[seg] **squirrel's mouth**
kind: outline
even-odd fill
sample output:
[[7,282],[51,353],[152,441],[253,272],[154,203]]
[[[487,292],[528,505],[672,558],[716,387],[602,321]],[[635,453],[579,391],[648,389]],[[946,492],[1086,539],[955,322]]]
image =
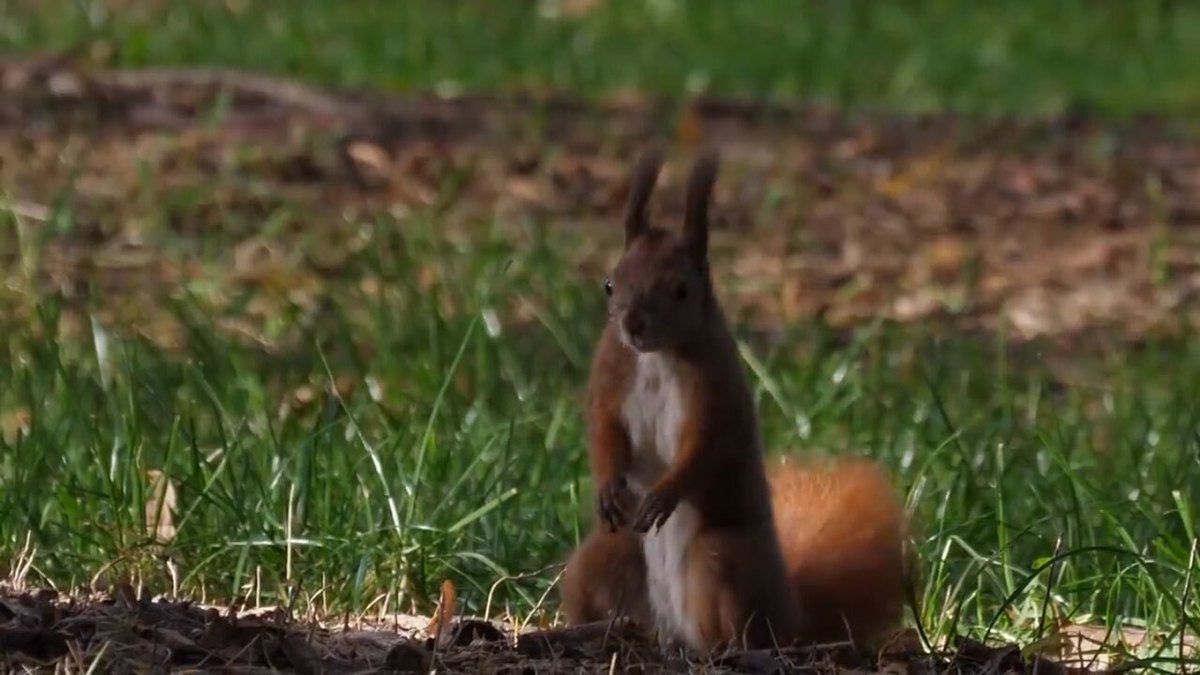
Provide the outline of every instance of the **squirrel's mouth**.
[[628,348],[640,353],[652,353],[660,350],[663,347],[656,341],[643,334],[639,335],[631,335],[626,331],[622,330],[620,333],[622,341]]

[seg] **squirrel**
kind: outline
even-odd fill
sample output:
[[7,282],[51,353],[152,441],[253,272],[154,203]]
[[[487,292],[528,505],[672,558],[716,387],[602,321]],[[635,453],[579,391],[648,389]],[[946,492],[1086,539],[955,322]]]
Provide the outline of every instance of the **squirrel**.
[[596,490],[597,519],[590,534],[571,555],[561,578],[561,606],[568,626],[624,615],[657,632],[660,640],[704,653],[727,646],[755,648],[846,640],[868,644],[900,622],[908,588],[910,563],[906,547],[907,525],[903,508],[880,467],[865,459],[846,457],[823,462],[766,461],[755,405],[733,338],[715,294],[708,263],[708,209],[718,170],[718,155],[711,149],[700,154],[688,176],[683,227],[679,233],[650,225],[646,210],[663,162],[657,149],[646,152],[633,166],[624,212],[625,248],[605,284],[608,319],[594,353],[586,394],[588,459]]

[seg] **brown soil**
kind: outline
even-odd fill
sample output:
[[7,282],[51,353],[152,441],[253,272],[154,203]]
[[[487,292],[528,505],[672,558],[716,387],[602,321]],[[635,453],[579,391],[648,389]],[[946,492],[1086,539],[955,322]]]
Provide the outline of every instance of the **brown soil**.
[[[63,599],[50,590],[31,593],[0,589],[0,668],[19,671],[64,668],[80,673],[97,663],[96,672],[352,673],[397,672],[445,673],[662,672],[760,673],[810,673],[814,675],[858,672],[953,673],[1013,673],[1030,671],[1035,661],[1022,658],[1017,647],[990,648],[964,640],[953,654],[924,654],[911,635],[876,656],[863,656],[843,647],[726,653],[699,662],[665,652],[639,639],[629,625],[592,625],[571,629],[529,630],[515,635],[511,625],[468,619],[454,620],[437,640],[424,634],[420,617],[398,616],[385,621],[346,620],[327,622],[293,620],[282,610],[237,611],[178,601],[140,597],[128,586],[113,593]],[[1049,674],[1067,672],[1050,662],[1037,660],[1038,673]]]
[[[379,213],[404,214],[436,209],[448,237],[463,237],[495,218],[518,239],[529,218],[549,222],[553,236],[575,237],[568,250],[587,271],[607,260],[630,157],[647,140],[670,141],[677,160],[698,143],[720,144],[726,159],[716,198],[715,268],[737,319],[768,328],[819,316],[833,326],[849,326],[878,317],[988,331],[1002,328],[1014,339],[1070,340],[1088,332],[1135,340],[1176,332],[1196,322],[1200,283],[1200,145],[1186,129],[1148,120],[1114,126],[1079,117],[1027,121],[841,114],[814,106],[765,105],[703,98],[682,105],[639,99],[586,102],[553,97],[457,98],[328,92],[244,73],[183,70],[111,71],[56,56],[34,55],[0,61],[0,179],[12,209],[45,246],[33,273],[40,289],[73,297],[91,291],[170,343],[169,322],[154,314],[157,295],[202,272],[203,263],[180,252],[203,248],[164,244],[163,228],[178,242],[222,237],[227,268],[254,267],[231,282],[283,283],[318,304],[361,239],[360,223]],[[683,206],[677,178],[668,166],[659,209],[674,213]],[[75,223],[61,235],[54,232],[55,204],[71,205]],[[0,260],[15,270],[20,254],[12,237],[0,243]],[[282,212],[305,214],[274,223],[277,233],[265,235],[262,223]],[[273,265],[289,275],[283,281],[262,269]]]

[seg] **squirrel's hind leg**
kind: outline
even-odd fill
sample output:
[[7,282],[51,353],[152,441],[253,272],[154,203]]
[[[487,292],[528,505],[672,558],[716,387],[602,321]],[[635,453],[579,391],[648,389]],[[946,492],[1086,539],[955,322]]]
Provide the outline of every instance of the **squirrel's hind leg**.
[[645,563],[639,537],[626,527],[612,533],[603,525],[597,525],[571,555],[560,581],[562,608],[568,626],[609,619],[615,616],[626,616],[639,626],[648,627],[649,613],[647,597]]
[[699,643],[691,646],[701,651],[711,651],[730,646],[758,649],[784,645],[794,640],[800,629],[799,617],[792,595],[789,591],[781,558],[774,540],[775,535],[769,524],[758,527],[710,530],[700,535],[693,544],[687,569],[687,606],[699,632]]

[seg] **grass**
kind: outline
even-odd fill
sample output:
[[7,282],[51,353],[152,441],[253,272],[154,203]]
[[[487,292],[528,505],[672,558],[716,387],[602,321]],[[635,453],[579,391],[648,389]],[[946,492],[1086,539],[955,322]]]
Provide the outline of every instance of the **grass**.
[[1200,7],[1191,3],[1076,0],[980,3],[969,0],[920,0],[904,3],[764,1],[732,4],[714,0],[611,0],[579,18],[546,16],[556,2],[360,2],[352,11],[322,0],[240,0],[229,2],[166,3],[101,0],[0,1],[0,51],[81,47],[123,65],[212,64],[254,68],[336,85],[457,90],[494,90],[516,86],[547,87],[591,94],[633,88],[673,96],[704,87],[723,94],[821,97],[843,105],[926,111],[949,108],[984,113],[1053,112],[1076,106],[1118,116],[1150,111],[1187,117],[1200,112],[1200,79],[1190,65],[1200,60]]
[[[184,358],[166,354],[135,338],[56,339],[56,300],[38,299],[38,322],[0,336],[0,410],[31,412],[25,434],[10,433],[0,446],[0,537],[12,554],[33,533],[38,574],[57,583],[80,582],[113,560],[119,573],[142,574],[158,589],[171,588],[161,553],[176,562],[183,592],[285,603],[295,586],[305,606],[362,610],[386,594],[392,607],[424,603],[442,576],[454,578],[467,609],[481,612],[495,581],[515,577],[495,588],[493,609],[527,613],[556,576],[553,568],[586,526],[591,501],[577,407],[592,341],[603,315],[598,279],[582,278],[549,243],[527,251],[496,237],[454,247],[437,236],[432,218],[406,223],[402,247],[396,222],[369,227],[375,243],[352,261],[366,277],[385,280],[377,294],[348,287],[297,348],[272,356],[229,337],[182,288],[174,312],[189,325]],[[1192,584],[1199,441],[1194,403],[1200,393],[1200,347],[1185,341],[1125,352],[1097,366],[1098,386],[1063,386],[1042,366],[993,340],[946,339],[914,327],[867,326],[846,340],[817,326],[799,326],[773,347],[740,328],[772,451],[866,453],[887,462],[913,505],[923,532],[919,541],[926,579],[922,622],[934,636],[963,630],[1029,638],[1044,617],[1130,619],[1168,630],[1200,612]],[[150,545],[144,508],[150,468],[163,471],[176,486],[175,536],[160,554]],[[539,309],[529,324],[497,319],[513,297]],[[420,270],[432,270],[435,283],[422,287]]]
[[[361,224],[367,243],[347,260],[337,302],[314,310],[286,292],[272,298],[274,331],[302,338],[275,350],[238,339],[210,311],[209,289],[196,283],[175,289],[169,311],[186,327],[181,354],[84,323],[83,340],[63,332],[90,308],[63,297],[25,294],[16,270],[8,287],[29,314],[8,316],[0,345],[0,562],[34,546],[31,583],[83,584],[99,571],[144,577],[154,588],[224,599],[241,596],[326,611],[426,608],[439,580],[452,577],[466,611],[530,613],[554,579],[556,567],[586,526],[591,503],[578,406],[590,351],[604,314],[600,279],[582,276],[563,253],[571,237],[529,226],[543,244],[518,244],[485,221],[473,240],[443,238],[437,212]],[[804,324],[769,342],[739,326],[771,451],[865,453],[885,461],[906,493],[922,530],[918,543],[925,579],[920,622],[937,640],[958,632],[1031,641],[1062,620],[1131,622],[1166,631],[1193,625],[1200,612],[1195,573],[1200,346],[1186,338],[1127,347],[1087,363],[1088,383],[1062,383],[1034,346],[1015,349],[998,338],[947,337],[917,326],[866,325],[848,336]],[[1142,110],[1193,113],[1200,91],[1188,66],[1200,53],[1200,9],[1183,3],[996,3],[969,13],[965,2],[917,2],[900,9],[840,3],[694,4],[616,2],[579,21],[534,20],[532,3],[365,3],[361,12],[334,11],[334,3],[179,3],[161,17],[152,2],[105,14],[97,2],[60,2],[41,12],[5,1],[0,43],[6,49],[104,43],[122,64],[213,63],[257,68],[352,86],[426,87],[450,81],[469,89],[536,83],[594,93],[629,85],[676,95],[702,76],[717,91],[821,94],[851,105],[1039,112],[1078,103],[1119,114]],[[151,469],[163,472],[175,487],[174,536],[161,547],[149,539],[146,519]],[[0,231],[16,232],[16,216],[0,209]],[[165,213],[189,209],[159,194]],[[232,302],[259,312],[250,296]],[[793,30],[765,40],[781,24]]]

